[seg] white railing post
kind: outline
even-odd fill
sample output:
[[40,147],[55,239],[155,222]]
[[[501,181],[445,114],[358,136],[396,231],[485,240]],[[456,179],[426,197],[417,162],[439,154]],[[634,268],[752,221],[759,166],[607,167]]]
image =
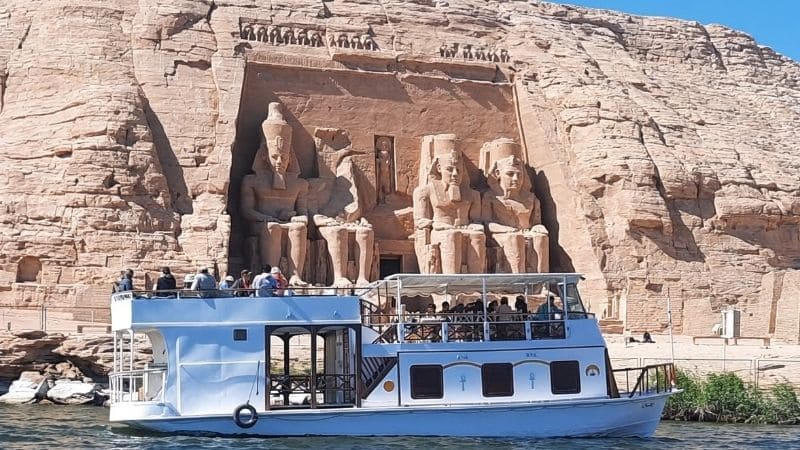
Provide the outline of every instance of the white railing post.
[[[405,310],[402,305],[401,288],[402,282],[400,277],[397,278],[396,301],[396,313],[398,317],[397,328],[397,335],[399,343],[405,343],[405,316]],[[401,315],[401,310],[403,312]]]

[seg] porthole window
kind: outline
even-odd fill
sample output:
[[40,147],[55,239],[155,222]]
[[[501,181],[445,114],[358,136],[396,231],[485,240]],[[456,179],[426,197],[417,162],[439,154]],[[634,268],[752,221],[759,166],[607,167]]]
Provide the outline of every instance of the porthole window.
[[236,341],[246,341],[247,339],[247,330],[245,329],[234,329],[233,332],[233,340]]
[[553,394],[575,394],[580,393],[580,378],[579,365],[578,361],[554,361],[550,363],[550,368],[551,390]]
[[443,397],[443,370],[442,366],[436,365],[415,365],[410,367],[411,399],[438,399]]
[[483,397],[493,397],[512,396],[514,392],[513,385],[513,366],[509,363],[495,363],[491,364],[482,364],[481,369]]

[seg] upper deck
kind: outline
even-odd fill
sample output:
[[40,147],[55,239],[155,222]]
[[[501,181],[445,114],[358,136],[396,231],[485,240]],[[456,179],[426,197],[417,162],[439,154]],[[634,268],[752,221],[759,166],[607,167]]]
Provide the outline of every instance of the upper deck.
[[235,326],[262,325],[267,323],[277,325],[313,324],[317,323],[334,324],[357,324],[361,322],[359,298],[351,295],[306,295],[263,297],[236,296],[234,291],[209,291],[201,292],[181,290],[161,293],[143,292],[125,292],[114,294],[111,302],[112,330],[175,327]]

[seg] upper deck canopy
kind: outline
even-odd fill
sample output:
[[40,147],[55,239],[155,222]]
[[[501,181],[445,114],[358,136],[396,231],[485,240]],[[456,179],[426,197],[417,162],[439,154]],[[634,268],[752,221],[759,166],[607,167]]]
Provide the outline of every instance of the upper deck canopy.
[[399,289],[405,295],[456,294],[471,294],[483,292],[501,294],[515,294],[523,292],[536,285],[545,285],[562,283],[567,284],[576,284],[583,278],[581,274],[573,273],[524,273],[520,274],[396,274],[371,284],[369,290],[376,289],[382,291],[387,290],[390,296]]

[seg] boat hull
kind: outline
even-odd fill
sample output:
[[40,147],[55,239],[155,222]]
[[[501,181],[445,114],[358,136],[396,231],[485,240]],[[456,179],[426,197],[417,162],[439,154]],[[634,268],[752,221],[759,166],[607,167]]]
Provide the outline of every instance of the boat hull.
[[165,433],[266,436],[302,436],[306,435],[329,436],[398,436],[528,437],[537,438],[564,437],[650,437],[656,430],[669,392],[631,398],[605,399],[579,401],[494,405],[479,405],[438,407],[370,408],[288,410],[260,412],[256,424],[249,428],[242,428],[236,425],[231,415],[215,416],[136,418],[126,419],[124,410],[112,411],[112,421],[124,423],[132,427]]

